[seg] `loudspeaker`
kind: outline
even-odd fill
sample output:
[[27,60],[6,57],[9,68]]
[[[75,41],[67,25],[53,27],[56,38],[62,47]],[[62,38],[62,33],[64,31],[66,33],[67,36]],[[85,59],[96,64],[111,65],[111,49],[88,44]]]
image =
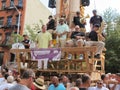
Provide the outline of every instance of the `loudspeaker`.
[[90,2],[90,0],[81,0],[82,7],[83,6],[89,6]]
[[51,8],[56,8],[56,1],[54,0],[49,0],[48,7]]

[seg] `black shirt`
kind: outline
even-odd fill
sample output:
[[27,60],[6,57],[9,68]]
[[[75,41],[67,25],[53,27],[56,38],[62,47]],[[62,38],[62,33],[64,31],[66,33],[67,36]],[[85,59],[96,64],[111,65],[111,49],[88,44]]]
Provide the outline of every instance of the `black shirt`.
[[85,36],[85,33],[83,32],[74,31],[73,33],[72,31],[71,38],[71,39],[75,39],[77,35],[78,36]]
[[52,19],[48,22],[47,26],[47,30],[51,29],[55,30],[55,21],[56,20]]
[[98,41],[98,37],[96,32],[95,31],[91,31],[89,35],[89,37],[91,40],[92,41]]
[[91,24],[96,25],[94,24],[99,24],[101,27],[101,22],[103,21],[102,17],[98,15],[91,17],[90,22]]
[[[28,39],[24,40],[21,42],[24,44],[29,44],[30,40],[26,40]],[[27,49],[30,47],[28,45],[24,45],[26,50]]]
[[75,16],[73,19],[73,22],[75,25],[79,25],[80,28],[85,28],[85,25],[80,23],[80,17],[79,16]]
[[87,88],[79,88],[79,90],[87,90]]

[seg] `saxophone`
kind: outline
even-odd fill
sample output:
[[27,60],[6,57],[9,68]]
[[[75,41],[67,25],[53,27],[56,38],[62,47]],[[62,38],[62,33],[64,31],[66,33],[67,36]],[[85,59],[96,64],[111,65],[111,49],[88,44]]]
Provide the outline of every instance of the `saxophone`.
[[81,17],[80,19],[80,23],[83,24],[85,23],[87,18],[91,18],[90,17],[88,13],[85,17]]
[[98,41],[105,41],[105,38],[102,34],[102,33],[104,29],[105,22],[103,21],[101,24],[101,28],[100,26],[98,32],[97,30],[98,36]]
[[[86,19],[91,17],[89,15],[88,13],[85,17],[81,17],[80,19],[80,23],[84,25],[86,25]],[[86,29],[85,28],[81,28],[82,33],[83,32],[86,32]]]

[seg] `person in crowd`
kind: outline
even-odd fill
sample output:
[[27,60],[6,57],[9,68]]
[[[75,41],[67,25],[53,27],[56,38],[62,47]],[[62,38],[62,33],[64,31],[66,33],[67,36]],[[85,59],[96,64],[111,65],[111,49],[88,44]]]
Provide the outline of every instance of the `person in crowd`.
[[80,88],[78,89],[83,90],[87,90],[88,88],[89,86],[90,88],[91,81],[90,76],[88,74],[84,74],[82,77],[82,83]]
[[[72,31],[71,35],[70,36],[71,39],[66,41],[66,47],[83,47],[85,44],[85,40],[86,42],[85,37],[85,33],[81,31],[80,27],[77,25],[75,27],[75,31]],[[83,59],[83,54],[80,54],[79,59],[83,60],[81,59]],[[68,57],[68,59],[71,59],[72,58],[72,54],[69,54]]]
[[52,42],[55,47],[56,41],[56,35],[55,31],[56,27],[56,21],[51,14],[48,18],[49,20],[47,24],[47,31],[51,33],[52,35],[52,40],[53,38]]
[[103,81],[102,80],[98,80],[97,83],[96,87],[94,87],[94,90],[109,90],[109,89],[103,86]]
[[52,80],[52,84],[48,87],[48,90],[66,90],[65,86],[63,84],[59,83],[59,78],[57,76],[53,76]]
[[28,35],[23,35],[24,39],[22,42],[25,47],[25,49],[29,49],[30,45],[30,40],[28,39]]
[[72,31],[71,35],[70,36],[71,40],[66,41],[67,46],[66,44],[66,46],[70,47],[74,47],[78,46],[79,47],[83,47],[84,46],[85,34],[85,33],[81,31],[79,26],[77,24],[75,27],[75,31]]
[[[67,35],[69,31],[69,29],[68,25],[64,23],[64,18],[60,18],[59,23],[56,28],[57,39],[57,43],[56,47],[65,47],[66,43]],[[61,57],[64,58],[64,54],[63,52]]]
[[64,19],[64,23],[67,24],[68,24],[67,20],[66,15],[61,15],[61,19],[62,17]]
[[114,90],[120,90],[120,73],[116,73],[116,79],[118,82],[118,83],[115,88]]
[[15,78],[14,83],[19,83],[21,79],[20,77],[20,73],[14,69],[13,71],[12,69],[12,76],[14,76],[14,80]]
[[31,90],[36,90],[37,89],[35,85],[33,84],[35,83],[32,83],[30,89]]
[[4,84],[0,85],[0,90],[7,90],[11,87],[15,85],[13,84],[14,80],[14,77],[12,76],[8,76],[7,78],[7,82]]
[[[21,63],[21,67],[23,68],[27,68],[27,63],[25,63],[25,60],[29,58],[27,57],[30,57],[30,53],[24,52],[23,54],[22,52],[20,59],[21,57],[22,62]],[[25,49],[29,49],[30,45],[30,41],[28,35],[23,35],[24,40],[22,42],[23,46],[24,44]]]
[[110,90],[115,90],[116,86],[117,86],[118,82],[116,79],[116,74],[110,74],[109,77],[108,86]]
[[[117,85],[119,81],[117,79],[115,74],[107,74],[105,75],[104,73],[102,76],[101,74],[101,79],[103,82],[103,86],[110,89],[110,90],[114,90],[118,88],[118,85]],[[111,76],[112,76],[112,77],[111,78]]]
[[63,75],[61,78],[61,81],[60,81],[66,88],[69,81],[67,76]]
[[5,82],[4,73],[0,71],[0,85]]
[[97,46],[97,49],[95,54],[95,58],[101,59],[100,58],[100,54],[101,54],[103,49],[105,45],[105,43],[101,41],[98,41],[98,37],[99,37],[103,38],[101,34],[96,32],[98,31],[100,26],[97,24],[96,23],[93,27],[93,29],[89,34],[89,39],[91,40],[86,42],[86,46]]
[[120,73],[116,73],[116,79],[120,84]]
[[3,74],[3,78],[0,79],[4,80],[0,83],[0,85],[3,85],[7,83],[7,77],[10,75],[6,72],[4,73]]
[[49,20],[47,24],[47,30],[52,34],[55,29],[55,22],[56,24],[55,20],[54,20],[52,15],[51,14],[48,18]]
[[42,79],[45,80],[45,77],[42,75],[41,75],[38,77]]
[[[52,38],[51,34],[47,31],[46,30],[46,25],[42,25],[42,31],[37,35],[35,40],[37,44],[37,47],[40,48],[51,48],[52,46]],[[44,69],[47,69],[48,59],[43,60],[38,60],[38,68],[41,69],[42,69],[42,61],[44,62]]]
[[80,88],[82,83],[82,79],[80,78],[78,78],[75,82],[75,86],[79,88]]
[[35,85],[36,89],[34,90],[45,90],[45,88],[46,88],[44,84],[44,80],[42,78],[39,78],[35,79],[36,80],[32,83]]
[[58,46],[61,47],[65,47],[67,37],[68,31],[69,33],[69,28],[67,24],[64,23],[64,18],[60,18],[59,23],[56,28],[57,38]]
[[107,88],[108,88],[108,78],[104,73],[102,76],[101,74],[101,79],[103,83],[103,86]]
[[34,74],[33,70],[29,69],[25,69],[27,70],[23,71],[23,73],[22,73],[20,82],[9,88],[8,90],[30,90],[31,84],[32,84],[35,77],[35,72]]
[[73,22],[75,26],[78,25],[79,25],[80,28],[85,28],[85,24],[82,24],[80,21],[80,12],[78,10],[76,13],[76,16],[73,17]]
[[93,15],[90,19],[90,26],[92,31],[94,25],[97,24],[98,24],[100,27],[103,20],[101,16],[99,15],[97,15],[97,10],[93,10]]
[[77,87],[71,87],[71,88],[67,90],[79,90],[79,88]]

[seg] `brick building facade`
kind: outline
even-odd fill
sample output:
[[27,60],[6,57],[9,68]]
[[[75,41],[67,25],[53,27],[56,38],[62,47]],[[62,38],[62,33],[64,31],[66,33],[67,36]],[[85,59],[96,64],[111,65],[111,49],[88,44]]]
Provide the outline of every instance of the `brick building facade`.
[[[3,41],[5,37],[5,34],[9,34],[9,32],[15,32],[16,34],[18,27],[19,13],[17,12],[19,11],[21,13],[20,17],[19,34],[22,34],[23,33],[24,23],[25,10],[25,6],[26,0],[1,0],[0,3],[0,35],[2,36],[0,36]],[[18,8],[18,11],[17,10]]]

